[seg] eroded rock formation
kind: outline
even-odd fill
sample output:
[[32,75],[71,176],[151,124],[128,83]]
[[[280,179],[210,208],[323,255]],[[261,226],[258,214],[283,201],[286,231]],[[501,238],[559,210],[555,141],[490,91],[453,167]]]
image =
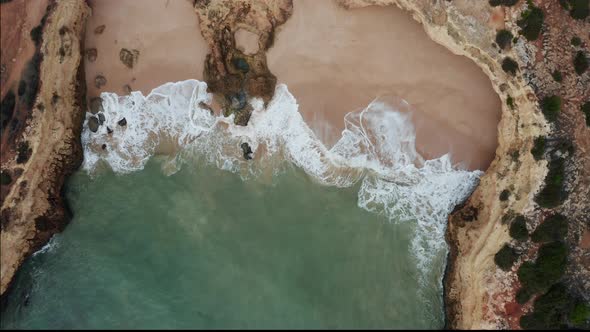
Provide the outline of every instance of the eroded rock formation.
[[[272,98],[277,78],[268,70],[265,51],[273,44],[275,29],[289,18],[293,5],[292,0],[282,0],[270,1],[258,0],[254,1],[234,0],[196,0],[194,5],[200,20],[201,33],[209,45],[211,52],[206,59],[204,73],[204,78],[208,85],[209,90],[214,93],[222,106],[226,115],[235,114],[235,124],[246,125],[250,117],[252,110],[247,101],[247,97],[261,97],[266,103]],[[235,34],[241,29],[246,30],[258,35],[258,51],[253,54],[245,54],[236,44]]]
[[39,77],[39,88],[33,100],[33,107],[18,106],[10,121],[17,119],[20,114],[26,114],[26,121],[22,131],[5,131],[2,135],[12,135],[5,142],[15,142],[16,148],[8,144],[2,146],[2,172],[10,172],[11,176],[10,183],[2,186],[3,198],[1,210],[2,227],[1,232],[1,293],[4,295],[15,273],[26,257],[44,245],[53,234],[63,229],[68,217],[62,196],[62,188],[66,177],[80,166],[82,159],[80,137],[85,107],[85,84],[83,66],[83,36],[86,18],[89,14],[89,8],[84,0],[60,0],[52,3],[49,8],[38,51],[40,61],[37,68]]

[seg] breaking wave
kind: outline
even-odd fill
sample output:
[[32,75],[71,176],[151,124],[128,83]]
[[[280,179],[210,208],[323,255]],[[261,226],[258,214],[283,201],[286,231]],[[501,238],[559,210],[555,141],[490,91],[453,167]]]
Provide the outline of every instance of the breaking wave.
[[[203,160],[225,170],[239,174],[245,178],[258,176],[264,173],[275,173],[285,161],[298,167],[321,184],[339,187],[349,187],[359,184],[358,205],[366,210],[384,215],[394,222],[412,222],[416,232],[411,245],[423,278],[432,272],[430,263],[446,251],[444,232],[448,215],[455,205],[466,199],[479,181],[480,171],[467,171],[454,168],[448,154],[436,159],[424,160],[415,149],[415,131],[409,115],[398,111],[409,106],[403,99],[393,104],[375,100],[362,111],[347,114],[341,138],[330,148],[326,147],[303,120],[294,97],[283,84],[277,86],[272,100],[265,106],[262,100],[254,98],[250,102],[254,110],[247,127],[233,125],[233,117],[216,116],[210,111],[211,97],[204,82],[189,80],[165,84],[155,89],[147,96],[135,91],[128,96],[119,96],[113,93],[102,93],[104,121],[96,133],[90,132],[86,123],[82,135],[84,150],[84,169],[93,174],[103,163],[118,173],[128,173],[142,169],[152,155],[159,154],[169,155],[168,172],[172,172],[192,158]],[[244,159],[240,145],[245,142],[251,146],[254,160],[248,162]],[[116,123],[124,117],[127,123],[124,127]]]

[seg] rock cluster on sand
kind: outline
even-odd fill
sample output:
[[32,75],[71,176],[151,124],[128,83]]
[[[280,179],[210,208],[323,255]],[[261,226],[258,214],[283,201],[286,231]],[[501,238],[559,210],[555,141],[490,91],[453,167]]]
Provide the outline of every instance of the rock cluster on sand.
[[102,104],[102,99],[99,97],[95,97],[90,99],[90,111],[92,114],[96,114],[104,111]]
[[96,27],[94,31],[95,34],[102,34],[104,31],[106,27],[105,25],[101,25],[97,27]]
[[90,48],[86,50],[87,61],[92,62],[96,61],[98,53],[96,48]]
[[100,88],[105,85],[106,85],[107,81],[106,77],[105,77],[102,75],[97,75],[94,81],[96,88]]
[[139,51],[135,49],[131,50],[125,48],[121,48],[119,56],[121,61],[126,66],[131,69],[137,62],[140,53]]

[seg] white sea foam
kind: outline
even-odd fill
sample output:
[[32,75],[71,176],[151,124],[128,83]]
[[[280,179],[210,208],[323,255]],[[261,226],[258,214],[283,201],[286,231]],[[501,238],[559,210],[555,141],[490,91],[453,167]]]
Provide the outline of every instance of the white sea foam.
[[[419,268],[427,274],[431,271],[430,262],[445,251],[444,232],[448,215],[455,205],[466,199],[477,183],[481,172],[471,172],[454,168],[448,155],[426,161],[416,152],[414,127],[408,114],[395,111],[408,106],[403,100],[394,106],[377,100],[362,111],[348,114],[344,119],[346,127],[341,137],[330,150],[318,139],[299,113],[297,102],[285,85],[277,85],[273,99],[265,106],[259,98],[250,100],[254,111],[247,127],[233,125],[233,117],[214,116],[202,103],[209,104],[212,98],[206,91],[206,84],[195,80],[164,84],[155,89],[146,97],[139,92],[133,92],[128,96],[120,97],[113,93],[102,93],[105,121],[97,133],[91,133],[85,124],[82,139],[84,150],[84,168],[92,174],[103,161],[118,173],[127,173],[142,169],[150,157],[159,152],[176,155],[175,161],[180,162],[188,157],[202,159],[222,169],[240,174],[244,177],[255,176],[271,165],[275,168],[277,159],[291,162],[322,184],[340,187],[350,187],[360,182],[358,205],[366,210],[385,215],[393,222],[413,222],[416,232],[411,249],[418,261]],[[254,152],[254,161],[244,161],[240,147],[242,142],[248,142]],[[127,121],[125,128],[116,124],[123,116]],[[113,130],[110,135],[107,131],[107,126]]]

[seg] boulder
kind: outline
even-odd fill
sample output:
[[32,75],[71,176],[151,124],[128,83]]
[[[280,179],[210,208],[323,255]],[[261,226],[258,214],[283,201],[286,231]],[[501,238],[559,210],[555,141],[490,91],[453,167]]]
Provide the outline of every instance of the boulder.
[[105,117],[103,113],[98,113],[98,118],[100,126],[101,125],[104,123],[105,119]]
[[117,122],[119,126],[126,126],[127,124],[126,118],[123,118]]
[[247,142],[245,142],[241,144],[241,148],[243,152],[243,155],[246,160],[251,160],[252,158],[252,154],[253,152],[251,148]]
[[95,77],[94,84],[95,82],[95,87],[100,89],[102,86],[106,85],[107,81],[106,77],[105,77],[102,75],[98,75]]
[[88,120],[88,125],[89,129],[93,132],[97,132],[98,129],[100,125],[99,122],[98,118],[94,116],[91,116]]
[[96,114],[104,111],[104,109],[102,105],[102,99],[99,97],[95,97],[90,100],[90,111],[92,114]]
[[93,62],[96,61],[97,57],[97,49],[95,48],[89,48],[91,49],[87,49],[85,53],[86,53],[87,59],[89,62]]
[[120,51],[120,60],[129,68],[133,68],[134,64],[138,61],[139,51],[135,49],[131,50],[124,48],[123,47]]
[[96,27],[94,31],[95,34],[102,34],[104,31],[106,27],[105,25],[101,25],[97,27]]

